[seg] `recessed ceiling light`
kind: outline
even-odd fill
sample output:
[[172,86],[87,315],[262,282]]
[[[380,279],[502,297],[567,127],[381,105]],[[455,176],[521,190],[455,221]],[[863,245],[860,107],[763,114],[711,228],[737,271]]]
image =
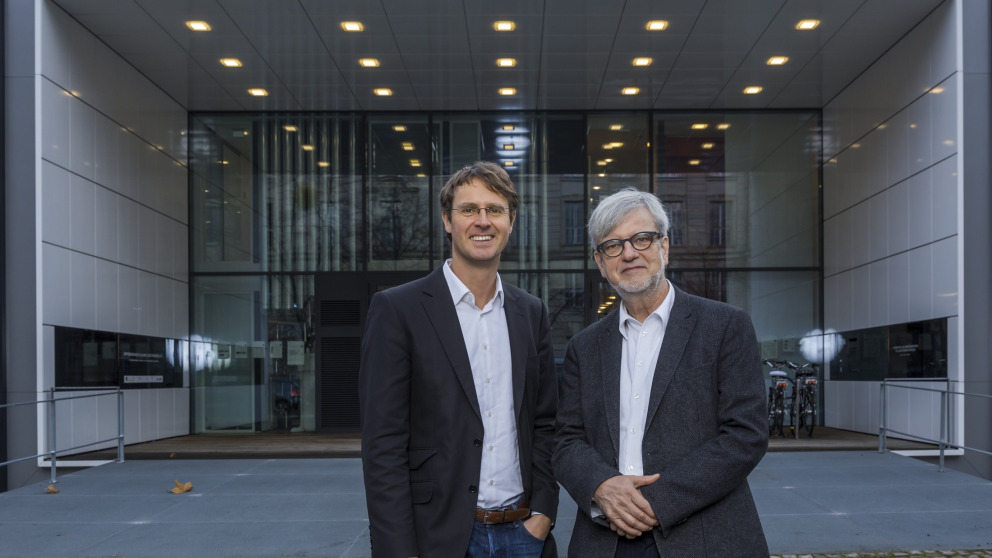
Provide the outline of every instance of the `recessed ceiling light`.
[[666,29],[668,26],[668,21],[662,20],[653,20],[646,23],[646,29],[650,31],[660,31]]
[[603,160],[600,160],[595,163],[599,166],[605,166],[608,164],[607,161]]
[[761,86],[749,86],[744,88],[743,93],[746,94],[751,95],[760,93],[763,89]]
[[700,164],[700,160],[696,159],[691,159],[693,160],[689,160],[688,163],[689,165],[696,166]]
[[638,57],[633,59],[632,65],[636,67],[644,67],[649,66],[653,63],[653,59],[649,57]]
[[691,125],[691,129],[696,130],[703,130],[708,128],[708,124],[706,123],[695,123]]
[[222,65],[226,67],[232,68],[241,67],[242,65],[241,61],[236,58],[223,58],[219,60]]
[[612,124],[609,126],[609,130],[614,131],[620,131],[624,128],[622,124]]
[[716,145],[715,144],[711,142],[708,142],[701,144],[701,148],[704,149],[712,149]]
[[420,160],[418,159],[411,159],[409,164],[413,167],[420,167],[422,164]]
[[326,161],[320,161],[316,164],[320,167],[321,167],[325,168],[330,166],[330,163]]
[[309,144],[303,144],[302,146],[301,144],[301,149],[305,151],[312,151],[314,150],[314,146]]
[[515,125],[511,124],[506,124],[502,125],[502,130],[507,131],[511,131],[515,130]]
[[719,130],[724,130],[728,129],[731,125],[728,123],[720,123],[715,127]]
[[600,190],[601,188],[601,186],[597,185],[595,185],[591,188],[594,190]]
[[496,21],[493,23],[493,27],[496,31],[503,32],[507,32],[515,30],[515,22],[506,20],[502,21]]
[[285,125],[284,124],[283,129],[288,132],[296,132],[298,131],[298,127],[294,125]]
[[414,145],[410,142],[402,142],[401,145],[402,149],[406,151],[413,151],[414,149]]
[[943,92],[945,88],[941,87],[935,87],[931,89],[930,92],[934,94],[939,94]]
[[789,59],[788,57],[784,56],[771,56],[766,62],[767,65],[775,66],[780,65],[784,65]]
[[207,22],[203,21],[186,21],[185,23],[188,28],[194,31],[202,32],[211,30],[211,26]]
[[248,93],[253,96],[267,96],[268,94],[267,90],[266,90],[262,88],[250,88],[252,89],[248,89]]
[[811,19],[803,19],[798,22],[795,27],[798,30],[812,30],[819,26],[821,20]]
[[393,93],[391,89],[387,88],[376,88],[373,93],[377,96],[391,96]]
[[635,87],[626,87],[621,90],[622,95],[629,96],[637,95],[639,92],[639,88]]
[[516,164],[512,161],[505,161],[504,164],[505,167],[512,167]]
[[355,21],[342,21],[341,24],[342,29],[348,32],[360,32],[364,30],[364,26],[361,22]]
[[516,59],[512,58],[500,58],[496,60],[497,66],[502,67],[516,67],[517,63]]
[[404,125],[395,125],[392,127],[393,131],[399,132],[403,132],[407,131],[407,127]]
[[517,91],[515,88],[500,88],[499,90],[499,94],[503,96],[511,96],[516,95]]
[[374,58],[363,58],[359,60],[359,64],[363,67],[370,68],[377,67],[381,66],[379,60]]
[[504,144],[503,147],[504,150],[510,151],[515,150],[515,145],[513,144]]

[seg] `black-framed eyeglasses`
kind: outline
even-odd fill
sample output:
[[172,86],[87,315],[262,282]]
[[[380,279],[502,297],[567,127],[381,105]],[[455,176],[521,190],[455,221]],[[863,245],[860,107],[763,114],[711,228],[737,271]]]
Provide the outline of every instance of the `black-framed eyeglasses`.
[[628,238],[622,239],[610,239],[603,242],[596,246],[596,250],[608,257],[617,257],[622,253],[626,242],[630,242],[633,248],[638,251],[643,251],[649,248],[653,243],[654,239],[662,237],[661,233],[653,231],[640,232]]
[[468,218],[476,218],[483,210],[490,219],[497,219],[509,215],[509,208],[498,206],[480,207],[469,205],[450,209],[453,214]]

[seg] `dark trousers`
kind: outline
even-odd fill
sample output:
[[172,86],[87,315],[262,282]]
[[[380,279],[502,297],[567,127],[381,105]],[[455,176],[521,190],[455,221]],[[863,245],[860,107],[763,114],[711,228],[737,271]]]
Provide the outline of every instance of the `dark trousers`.
[[658,558],[659,554],[654,540],[653,533],[649,532],[635,539],[629,540],[624,537],[620,537],[618,543],[615,558]]

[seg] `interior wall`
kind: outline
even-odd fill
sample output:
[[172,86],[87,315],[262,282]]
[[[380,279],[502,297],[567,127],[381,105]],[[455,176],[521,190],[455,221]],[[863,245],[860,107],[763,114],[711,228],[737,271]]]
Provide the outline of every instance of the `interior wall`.
[[[958,318],[960,305],[959,270],[960,221],[957,208],[961,193],[960,158],[961,133],[959,108],[962,82],[957,2],[944,3],[823,109],[824,129],[823,194],[824,222],[824,325],[839,332],[937,318]],[[824,382],[825,425],[869,433],[878,433],[878,382]],[[931,421],[912,421],[910,409],[932,408],[932,400],[923,405],[916,395],[889,401],[891,427],[913,432],[914,427],[931,432]],[[948,370],[952,380],[961,378],[960,366]]]

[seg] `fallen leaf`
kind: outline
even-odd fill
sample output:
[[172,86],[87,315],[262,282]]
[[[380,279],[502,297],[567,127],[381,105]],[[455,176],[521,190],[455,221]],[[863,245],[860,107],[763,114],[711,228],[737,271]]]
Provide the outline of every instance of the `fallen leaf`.
[[53,494],[59,493],[59,490],[55,488],[53,484],[47,485],[47,489],[48,493]]
[[175,487],[169,490],[172,494],[180,494],[191,491],[194,488],[191,482],[182,483],[176,479],[175,483]]

